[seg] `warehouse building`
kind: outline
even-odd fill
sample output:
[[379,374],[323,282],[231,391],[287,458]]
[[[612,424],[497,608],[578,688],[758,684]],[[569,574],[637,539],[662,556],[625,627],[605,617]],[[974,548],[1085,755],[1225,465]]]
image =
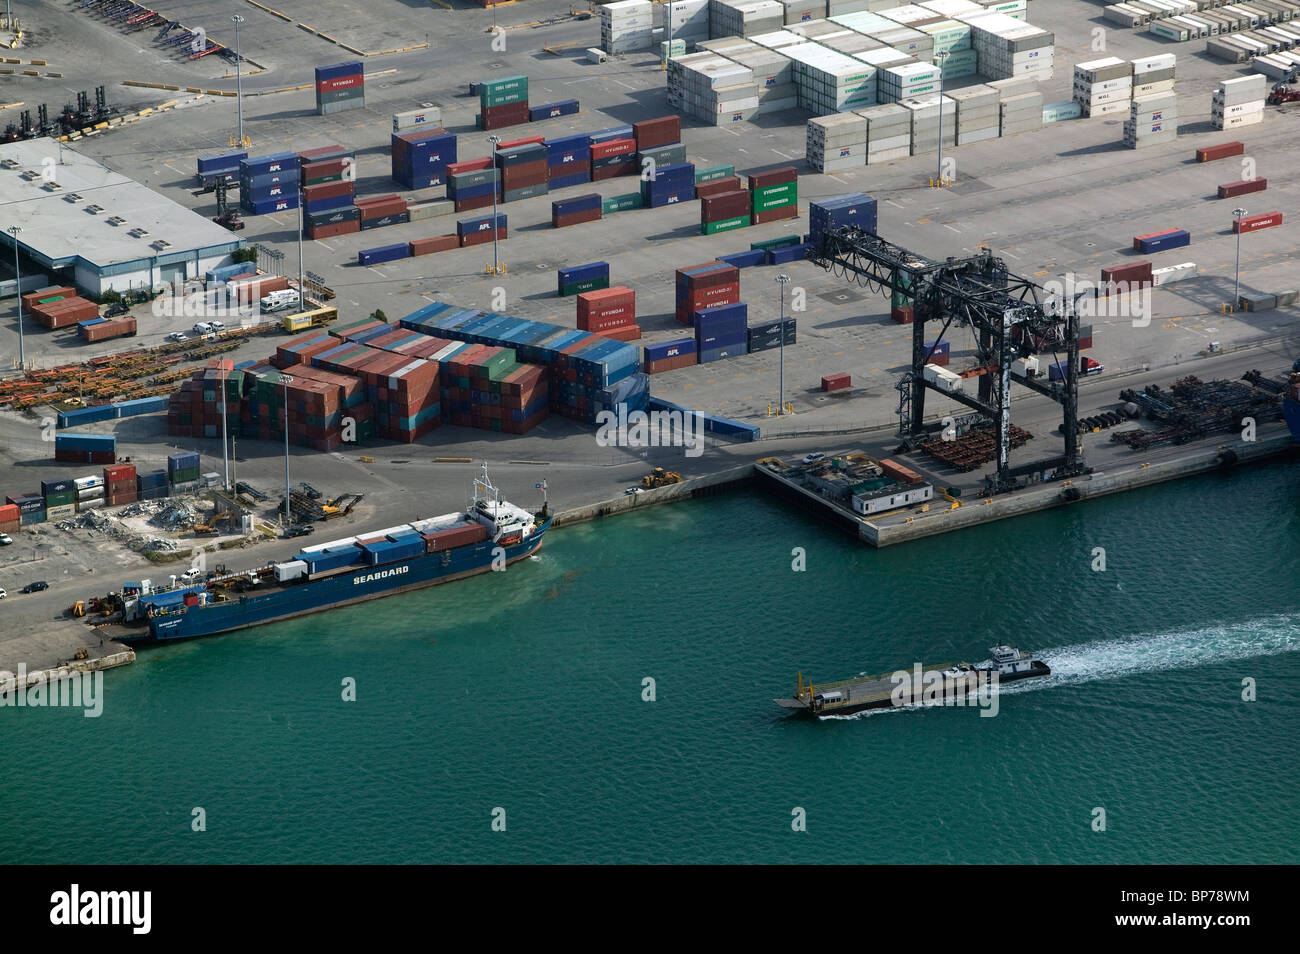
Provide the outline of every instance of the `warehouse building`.
[[[20,252],[28,257],[24,267],[49,273],[51,282],[72,284],[96,297],[109,289],[123,291],[202,276],[207,270],[230,262],[231,253],[243,244],[224,228],[85,155],[48,137],[7,144],[0,151],[0,204],[4,209],[4,229],[15,224],[23,230],[17,237]],[[5,235],[7,252],[12,257],[12,236]]]

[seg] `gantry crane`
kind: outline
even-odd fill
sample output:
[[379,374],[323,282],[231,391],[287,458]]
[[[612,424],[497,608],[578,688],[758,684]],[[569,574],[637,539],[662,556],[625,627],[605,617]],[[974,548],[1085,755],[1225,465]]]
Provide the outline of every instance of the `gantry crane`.
[[[1034,282],[1011,274],[1004,262],[984,247],[973,257],[935,262],[852,225],[825,230],[820,246],[810,251],[810,258],[821,267],[857,283],[893,295],[895,303],[912,300],[912,368],[898,381],[900,435],[907,443],[928,436],[924,421],[926,387],[931,387],[993,421],[997,435],[997,473],[986,479],[988,493],[1002,493],[1019,487],[1018,476],[1039,471],[1050,471],[1056,480],[1090,472],[1084,463],[1077,425],[1078,319],[1076,301],[1050,296]],[[1060,458],[1012,469],[1010,464],[1011,428],[1011,379],[1062,404],[1064,452]],[[925,379],[924,368],[952,325],[969,326],[974,334],[978,364],[989,372],[979,376],[978,396],[944,391]],[[1036,353],[1051,353],[1056,364],[1061,350],[1067,355],[1064,379],[1055,383],[1012,372],[1013,360]],[[943,324],[927,349],[927,324]]]

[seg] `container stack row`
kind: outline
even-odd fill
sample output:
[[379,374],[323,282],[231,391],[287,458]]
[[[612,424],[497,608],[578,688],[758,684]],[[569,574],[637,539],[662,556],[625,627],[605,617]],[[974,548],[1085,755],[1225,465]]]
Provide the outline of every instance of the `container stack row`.
[[329,115],[347,110],[364,108],[364,72],[361,60],[336,64],[315,68],[316,109],[319,115]]

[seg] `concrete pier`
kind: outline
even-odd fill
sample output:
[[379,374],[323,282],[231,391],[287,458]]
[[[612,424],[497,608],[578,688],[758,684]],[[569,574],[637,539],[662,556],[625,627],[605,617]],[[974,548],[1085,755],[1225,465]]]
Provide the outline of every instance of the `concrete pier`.
[[[9,633],[0,643],[0,694],[48,682],[56,682],[74,673],[86,673],[127,665],[135,661],[135,652],[127,645],[108,639],[103,640],[103,645],[93,629],[81,620],[62,618],[25,624],[21,633]],[[86,649],[88,659],[75,659],[78,649]],[[18,685],[19,665],[25,670],[22,685]]]

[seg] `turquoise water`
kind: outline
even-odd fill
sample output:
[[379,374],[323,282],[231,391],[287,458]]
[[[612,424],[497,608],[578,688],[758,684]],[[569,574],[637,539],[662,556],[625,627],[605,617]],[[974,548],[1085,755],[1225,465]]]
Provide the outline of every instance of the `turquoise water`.
[[[875,552],[755,492],[708,499],[553,532],[539,558],[469,581],[238,634],[142,652],[136,665],[106,675],[104,716],[89,720],[74,710],[0,710],[10,769],[0,797],[0,862],[1121,862],[1295,862],[1300,685],[1300,467],[1284,462],[1216,475]],[[1055,674],[1005,689],[995,719],[969,707],[891,712],[821,722],[786,716],[771,701],[793,691],[796,671],[822,681],[936,661],[983,658],[995,639],[1043,651]],[[806,549],[807,572],[791,572],[791,548]],[[1106,548],[1106,572],[1091,571],[1093,547]],[[1245,677],[1257,680],[1258,701],[1240,700]],[[357,702],[342,702],[342,679],[356,679]],[[205,809],[207,831],[190,830],[195,806]],[[1095,807],[1107,810],[1107,831],[1091,830]],[[793,809],[806,812],[807,831],[792,832]],[[493,809],[505,809],[506,831],[492,831]],[[655,679],[656,701],[642,701],[644,678]]]

